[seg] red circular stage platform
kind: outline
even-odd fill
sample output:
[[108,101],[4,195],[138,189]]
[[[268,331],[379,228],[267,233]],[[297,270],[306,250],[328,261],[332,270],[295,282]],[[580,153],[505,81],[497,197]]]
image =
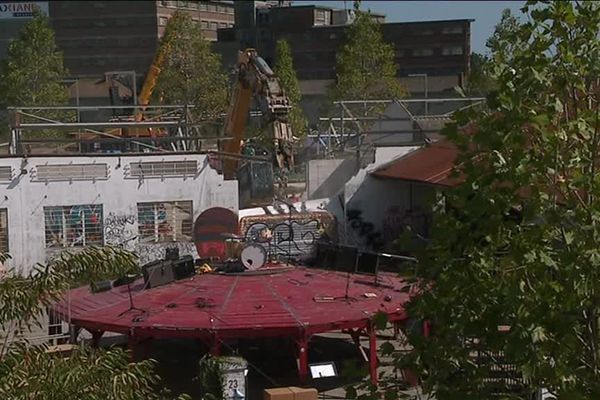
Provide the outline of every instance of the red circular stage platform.
[[404,306],[409,299],[405,282],[395,274],[380,273],[376,276],[354,274],[299,267],[277,267],[269,264],[268,268],[249,273],[231,274],[208,273],[173,282],[153,289],[145,289],[143,280],[137,280],[128,287],[120,286],[101,293],[92,293],[87,286],[71,290],[68,297],[70,304],[65,301],[55,305],[54,309],[75,326],[92,332],[97,340],[105,332],[116,332],[128,335],[132,343],[148,338],[196,338],[208,344],[214,354],[218,354],[221,341],[233,338],[267,337],[284,336],[294,338],[298,344],[298,356],[300,360],[300,374],[303,378],[307,373],[307,348],[310,335],[337,330],[359,333],[369,333],[371,338],[371,360],[375,358],[375,336],[372,319],[379,311],[387,314],[389,322],[398,323],[407,319]]

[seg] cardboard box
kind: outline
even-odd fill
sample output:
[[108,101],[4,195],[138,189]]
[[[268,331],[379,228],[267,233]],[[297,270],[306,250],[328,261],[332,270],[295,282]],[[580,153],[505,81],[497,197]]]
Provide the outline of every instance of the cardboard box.
[[318,400],[318,393],[316,389],[314,388],[305,388],[292,387],[288,388],[294,393],[294,400]]
[[318,400],[318,391],[314,388],[283,387],[285,388],[279,388],[265,389],[263,395],[263,400]]
[[283,388],[277,388],[265,389],[263,393],[263,400],[294,400],[294,393],[288,386]]

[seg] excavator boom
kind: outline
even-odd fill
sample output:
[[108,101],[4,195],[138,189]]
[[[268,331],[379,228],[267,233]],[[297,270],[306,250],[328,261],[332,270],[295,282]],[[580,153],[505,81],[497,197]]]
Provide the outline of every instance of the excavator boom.
[[[227,153],[240,154],[252,102],[254,98],[262,113],[263,126],[269,133],[269,137],[273,139],[274,150],[279,168],[285,169],[293,164],[291,146],[293,135],[288,119],[291,108],[291,104],[275,74],[266,62],[260,57],[254,49],[247,49],[238,53],[238,73],[224,127],[224,136],[233,138],[225,144],[224,149]],[[227,158],[223,163],[223,172],[226,179],[234,179],[238,163],[234,158]]]

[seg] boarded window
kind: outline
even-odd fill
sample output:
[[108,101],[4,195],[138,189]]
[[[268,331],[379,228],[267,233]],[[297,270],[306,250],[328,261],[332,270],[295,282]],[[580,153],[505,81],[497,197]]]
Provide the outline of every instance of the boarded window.
[[137,206],[138,216],[139,238],[140,242],[145,243],[176,242],[186,242],[192,240],[192,228],[193,222],[192,205],[192,201],[176,201],[174,202],[160,202],[138,203]]
[[12,178],[12,171],[10,166],[1,166],[0,169],[0,182],[5,181],[10,181]]
[[102,205],[74,205],[72,206],[60,206],[44,207],[45,225],[45,240],[47,248],[80,247],[95,245],[102,246],[104,241],[103,234],[103,209]]
[[108,178],[108,164],[57,164],[55,165],[40,165],[36,166],[36,180],[47,181],[85,180],[106,179]]
[[158,161],[156,162],[139,162],[130,164],[130,175],[134,177],[164,177],[187,176],[195,176],[197,172],[197,161]]
[[0,254],[8,252],[9,248],[8,247],[8,213],[6,208],[2,208],[4,209],[0,209]]

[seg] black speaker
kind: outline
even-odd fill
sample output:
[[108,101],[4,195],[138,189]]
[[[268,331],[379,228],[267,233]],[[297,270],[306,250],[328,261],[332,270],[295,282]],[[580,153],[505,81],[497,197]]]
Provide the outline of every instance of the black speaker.
[[179,259],[179,248],[175,246],[176,247],[170,247],[166,248],[165,253],[165,260],[171,260],[175,261]]
[[335,271],[354,272],[356,267],[356,258],[358,252],[356,248],[347,246],[338,246],[337,253],[335,259]]
[[152,288],[163,285],[167,284],[175,280],[174,270],[172,261],[160,260],[142,266],[145,285],[148,288]]
[[112,287],[112,282],[108,280],[103,280],[105,281],[98,281],[91,283],[90,287],[92,293],[97,293],[107,291],[111,289]]
[[333,270],[336,266],[337,250],[337,246],[329,244],[323,243],[319,243],[317,248],[316,265],[317,268]]
[[173,266],[174,274],[176,280],[184,279],[193,275],[195,271],[194,258],[190,255],[186,255],[178,260],[173,262]]
[[133,283],[137,277],[136,275],[127,275],[125,276],[119,277],[119,278],[113,281],[112,285],[113,287],[117,287],[127,285]]

